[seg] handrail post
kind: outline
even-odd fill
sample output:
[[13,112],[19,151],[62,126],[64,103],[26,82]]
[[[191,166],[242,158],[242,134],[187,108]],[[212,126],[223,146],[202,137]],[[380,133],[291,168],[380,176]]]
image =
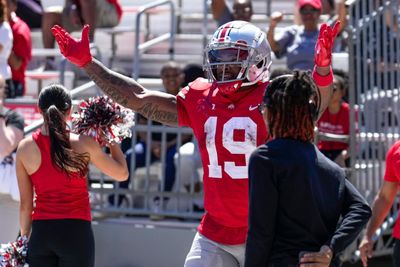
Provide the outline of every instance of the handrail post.
[[170,46],[169,51],[170,55],[170,59],[173,59],[174,48],[176,23],[175,8],[174,3],[170,0],[164,0],[160,1],[157,1],[141,7],[140,6],[139,11],[136,16],[135,39],[134,56],[133,61],[132,76],[135,80],[139,77],[140,63],[139,65],[140,59],[140,54],[141,52],[139,48],[140,38],[140,25],[141,17],[147,10],[163,5],[170,5],[171,19],[170,28],[171,26],[170,33],[171,31],[170,38]]
[[210,0],[204,0],[204,4],[203,9],[204,7],[203,27],[202,31],[203,35],[203,49],[204,49],[208,41],[208,37],[207,39],[208,33],[208,18],[209,8],[208,8]]
[[182,33],[181,27],[182,17],[182,12],[183,0],[178,0],[178,10],[177,14],[176,29],[176,33],[180,34],[181,33]]
[[266,14],[269,18],[271,15],[271,0],[267,0],[266,7]]
[[60,64],[60,73],[59,80],[60,84],[64,85],[65,87],[65,75],[67,59],[64,57],[62,57]]
[[170,31],[171,35],[169,41],[169,54],[170,60],[174,60],[175,51],[174,50],[175,37],[176,29],[177,25],[176,24],[175,8],[171,1],[170,9],[171,8],[170,27]]

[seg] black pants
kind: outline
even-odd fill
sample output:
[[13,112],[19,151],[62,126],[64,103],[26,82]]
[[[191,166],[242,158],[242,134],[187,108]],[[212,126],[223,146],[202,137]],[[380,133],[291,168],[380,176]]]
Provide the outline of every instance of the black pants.
[[[32,0],[28,1],[17,1],[17,10],[16,12],[19,17],[28,24],[29,28],[32,29],[37,28],[41,28],[43,9],[39,0]],[[28,4],[24,2],[29,2],[29,4]]]
[[24,95],[24,85],[18,81],[14,81],[14,80],[9,79],[7,80],[6,81],[6,98],[13,98],[20,97]]
[[61,220],[37,220],[32,222],[32,231],[28,246],[28,262],[30,267],[94,267],[94,237],[90,221],[74,219],[63,219]]
[[399,239],[395,239],[395,243],[392,256],[393,258],[393,266],[396,267],[400,267],[400,241]]

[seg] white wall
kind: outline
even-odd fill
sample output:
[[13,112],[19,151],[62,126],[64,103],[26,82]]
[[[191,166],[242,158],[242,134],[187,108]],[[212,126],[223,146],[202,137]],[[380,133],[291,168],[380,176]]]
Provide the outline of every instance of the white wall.
[[95,267],[153,267],[157,266],[170,267],[176,267],[183,266],[186,256],[191,246],[192,241],[196,232],[197,222],[193,223],[177,222],[172,225],[166,221],[162,221],[157,223],[138,218],[140,219],[117,219],[92,223],[95,236]]

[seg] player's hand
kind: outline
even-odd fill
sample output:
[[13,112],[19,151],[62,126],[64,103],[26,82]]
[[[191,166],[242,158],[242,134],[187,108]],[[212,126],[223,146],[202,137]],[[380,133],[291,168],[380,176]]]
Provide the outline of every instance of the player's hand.
[[338,33],[340,26],[340,21],[336,21],[336,22],[332,29],[330,26],[325,23],[321,25],[319,35],[316,44],[315,49],[314,60],[315,64],[319,67],[326,67],[331,65],[332,57],[332,50],[334,43],[334,41]]
[[55,25],[52,29],[52,32],[59,46],[61,53],[71,62],[79,67],[84,67],[92,61],[92,56],[90,52],[89,43],[89,25],[85,25],[82,31],[81,39],[76,39],[71,36],[68,32],[59,25]]
[[364,236],[359,246],[360,256],[360,258],[363,264],[363,267],[367,267],[368,258],[371,258],[372,256],[373,244],[372,240]]
[[330,264],[332,259],[333,253],[331,249],[327,246],[325,245],[321,247],[319,252],[306,252],[300,259],[300,267],[329,267]]

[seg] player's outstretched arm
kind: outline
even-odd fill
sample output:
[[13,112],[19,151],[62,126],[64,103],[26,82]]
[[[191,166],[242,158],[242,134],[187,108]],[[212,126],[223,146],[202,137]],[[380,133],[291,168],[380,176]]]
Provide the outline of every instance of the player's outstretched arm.
[[313,72],[313,76],[314,80],[318,86],[320,92],[321,98],[321,104],[318,118],[320,117],[328,105],[333,91],[331,85],[333,81],[333,76],[331,64],[332,64],[332,51],[335,39],[337,35],[338,31],[340,27],[340,21],[337,21],[333,27],[333,28],[326,24],[325,23],[321,25],[319,35],[316,43],[314,57],[315,67]]
[[138,112],[147,118],[172,126],[177,126],[178,124],[176,101],[176,97],[173,95],[156,91],[147,90],[133,79],[112,71],[107,68],[94,58],[91,62],[84,67],[85,71],[94,82],[109,96],[118,103],[124,106],[132,109]]
[[79,67],[83,68],[92,80],[109,96],[118,103],[126,107],[136,111],[148,118],[171,126],[177,126],[178,124],[176,101],[176,97],[166,93],[148,90],[142,86],[133,79],[112,71],[106,67],[100,62],[93,58],[90,52],[88,32],[90,27],[86,24],[82,32],[82,36],[79,40],[74,38],[60,26],[56,25],[51,29],[55,37],[61,52],[68,60]]

